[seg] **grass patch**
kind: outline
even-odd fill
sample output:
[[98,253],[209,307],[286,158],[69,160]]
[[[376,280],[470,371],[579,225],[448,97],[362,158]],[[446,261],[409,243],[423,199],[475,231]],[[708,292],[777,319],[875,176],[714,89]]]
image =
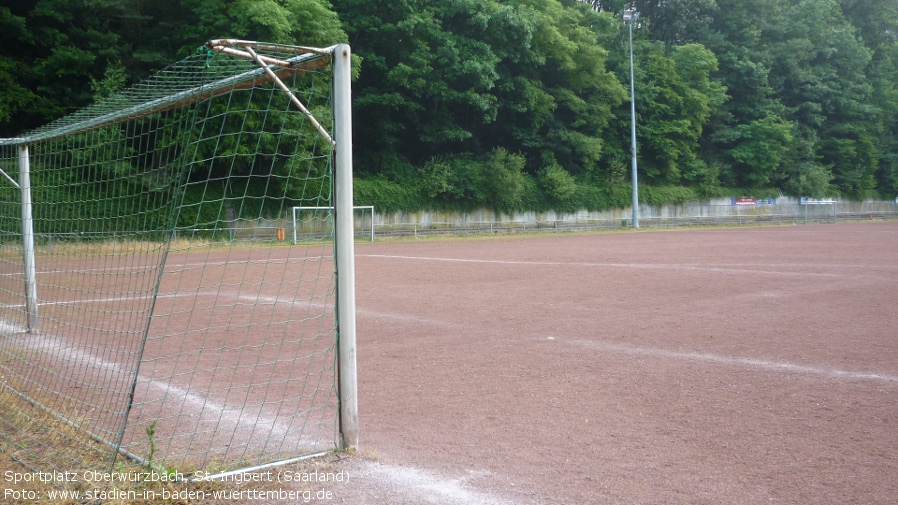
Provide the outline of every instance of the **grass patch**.
[[[42,503],[53,505],[81,505],[98,503],[124,505],[227,504],[231,505],[257,503],[286,502],[306,503],[319,492],[331,491],[336,482],[325,483],[310,481],[277,482],[276,474],[295,475],[336,471],[334,465],[348,456],[342,453],[335,453],[268,470],[228,476],[217,480],[191,480],[192,476],[173,469],[150,469],[120,454],[113,460],[113,449],[93,439],[81,430],[17,394],[7,385],[0,389],[0,503],[11,505]],[[208,475],[214,473],[212,468],[196,475]]]

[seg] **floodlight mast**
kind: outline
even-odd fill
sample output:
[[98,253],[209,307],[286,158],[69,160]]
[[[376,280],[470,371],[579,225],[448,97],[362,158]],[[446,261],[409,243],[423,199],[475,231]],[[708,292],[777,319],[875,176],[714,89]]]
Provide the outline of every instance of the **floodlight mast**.
[[631,104],[631,129],[632,185],[632,225],[634,229],[639,229],[639,210],[638,193],[637,160],[636,123],[635,98],[635,81],[633,47],[633,25],[638,18],[639,13],[632,9],[626,9],[623,14],[623,19],[629,26],[629,41]]

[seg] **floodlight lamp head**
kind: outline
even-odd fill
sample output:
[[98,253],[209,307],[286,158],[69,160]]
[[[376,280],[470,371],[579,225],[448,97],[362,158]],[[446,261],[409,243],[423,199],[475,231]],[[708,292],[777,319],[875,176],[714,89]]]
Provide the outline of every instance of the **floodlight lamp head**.
[[628,23],[634,22],[638,17],[639,13],[636,11],[632,9],[628,9],[624,11],[623,16],[623,20]]

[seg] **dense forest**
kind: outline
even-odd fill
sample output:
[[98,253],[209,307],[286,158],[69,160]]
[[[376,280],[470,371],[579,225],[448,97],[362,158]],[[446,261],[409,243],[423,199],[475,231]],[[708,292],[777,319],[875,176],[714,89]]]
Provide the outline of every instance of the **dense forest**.
[[348,41],[361,62],[353,87],[357,202],[392,209],[491,207],[497,210],[626,207],[630,202],[630,108],[629,25],[622,20],[623,9],[635,8],[640,14],[633,27],[640,197],[650,204],[741,194],[893,199],[898,193],[898,0],[441,0],[1,0],[0,5],[0,137],[11,137],[53,120],[112,93],[191,52],[209,38],[232,37],[302,45],[328,45]]

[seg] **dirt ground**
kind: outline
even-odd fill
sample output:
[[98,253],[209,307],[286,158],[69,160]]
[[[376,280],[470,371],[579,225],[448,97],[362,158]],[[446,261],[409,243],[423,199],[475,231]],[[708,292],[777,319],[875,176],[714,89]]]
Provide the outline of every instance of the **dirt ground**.
[[898,497],[898,222],[571,235],[492,239],[360,244],[356,246],[361,434],[363,457],[346,461],[349,484],[334,487],[336,498],[346,503],[567,504],[701,503],[886,504]]
[[898,495],[898,222],[498,237],[491,238],[358,243],[356,249],[361,445],[358,455],[337,454],[274,471],[322,472],[342,479],[313,485],[267,482],[262,489],[305,489],[325,493],[305,500],[226,499],[214,503],[457,504],[888,504]]

